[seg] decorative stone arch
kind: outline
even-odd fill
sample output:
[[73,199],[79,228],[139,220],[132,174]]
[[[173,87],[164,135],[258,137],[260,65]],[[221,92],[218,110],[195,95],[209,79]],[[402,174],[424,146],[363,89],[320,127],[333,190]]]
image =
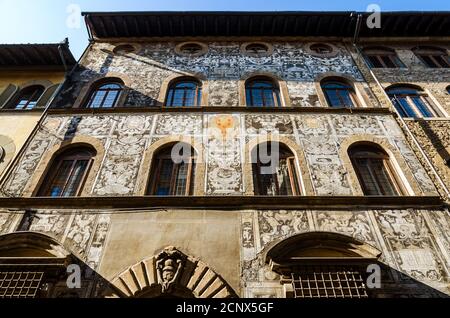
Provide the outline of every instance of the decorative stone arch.
[[78,95],[78,97],[73,104],[73,108],[82,108],[86,104],[91,93],[93,88],[98,85],[109,80],[115,80],[123,83],[124,89],[121,94],[117,102],[117,107],[122,107],[124,104],[128,95],[129,89],[126,89],[132,86],[132,82],[131,78],[127,75],[123,73],[113,72],[108,72],[107,74],[101,75],[93,75],[88,82],[84,83]]
[[206,76],[200,73],[177,72],[171,75],[164,79],[161,85],[160,90],[158,97],[157,104],[160,106],[164,106],[165,104],[168,91],[171,84],[179,80],[184,79],[193,79],[197,81],[201,84],[202,90],[201,102],[201,106],[209,106],[209,82],[206,77]]
[[278,85],[280,91],[280,95],[282,106],[289,107],[291,106],[291,102],[288,89],[287,84],[282,78],[272,73],[268,72],[259,71],[257,72],[253,72],[244,74],[239,81],[238,85],[239,95],[239,106],[246,106],[246,82],[250,79],[256,77],[266,77],[272,80],[276,84]]
[[[307,232],[294,235],[287,238],[281,238],[269,244],[262,252],[263,263],[267,264],[269,269],[280,275],[280,282],[283,286],[283,290],[284,296],[290,298],[295,297],[298,287],[294,286],[294,277],[302,277],[308,279],[308,273],[314,272],[315,279],[318,272],[318,280],[322,280],[320,273],[327,275],[331,272],[347,271],[350,270],[355,274],[363,279],[366,274],[368,265],[376,264],[380,264],[379,258],[382,254],[380,250],[369,244],[360,241],[352,237],[339,233],[320,231]],[[307,288],[311,288],[307,286],[303,286],[299,289]],[[328,285],[327,288],[335,288]]]
[[105,152],[104,146],[100,140],[89,136],[79,135],[71,139],[59,142],[50,149],[44,153],[32,176],[27,184],[23,193],[23,196],[28,197],[35,196],[39,190],[47,175],[56,157],[61,153],[71,148],[74,148],[80,146],[87,146],[93,148],[96,153],[93,158],[93,161],[87,176],[82,190],[79,196],[90,196],[93,188],[95,179],[100,169],[103,158],[104,158]]
[[245,145],[244,154],[245,159],[243,173],[244,171],[244,177],[245,195],[251,196],[254,195],[254,190],[252,168],[252,151],[257,145],[268,142],[277,142],[284,145],[292,151],[296,159],[296,167],[298,171],[299,183],[300,187],[302,190],[302,195],[309,196],[315,195],[308,164],[303,151],[298,144],[287,137],[283,136],[269,134],[255,137],[249,140],[249,142]]
[[138,174],[137,183],[134,194],[140,196],[145,195],[150,179],[151,170],[154,154],[166,146],[180,142],[188,144],[196,151],[195,180],[194,178],[194,196],[199,196],[204,195],[204,185],[206,166],[204,158],[204,147],[201,138],[192,136],[175,135],[162,138],[152,144],[145,150],[142,162]]
[[9,137],[4,135],[0,135],[0,175],[2,175],[2,173],[8,166],[10,162],[14,157],[16,153],[16,146],[13,140]]
[[367,243],[358,240],[350,236],[340,233],[324,231],[315,231],[296,234],[287,238],[280,238],[268,244],[262,252],[264,262],[269,265],[271,269],[276,271],[280,266],[290,258],[295,257],[331,257],[327,253],[331,252],[337,256],[335,257],[362,258],[373,260],[378,260],[382,253],[379,249]]
[[389,155],[389,159],[407,194],[411,196],[418,195],[434,195],[431,193],[423,193],[411,170],[399,150],[394,147],[387,139],[375,137],[375,136],[367,134],[361,134],[357,135],[353,135],[344,139],[339,148],[339,155],[348,174],[349,181],[353,192],[355,195],[364,196],[364,194],[356,173],[348,153],[349,148],[356,143],[367,143],[379,147]]
[[15,232],[3,235],[0,235],[0,259],[4,257],[15,258],[27,257],[40,258],[56,258],[67,259],[72,253],[53,237],[49,235],[37,232],[24,231],[22,232]]
[[359,103],[358,107],[377,107],[372,104],[369,96],[366,92],[363,82],[357,80],[353,77],[347,74],[335,72],[326,72],[319,75],[315,78],[315,85],[318,96],[320,102],[323,107],[329,107],[324,93],[321,85],[324,80],[328,78],[332,78],[339,79],[352,86],[358,99]]
[[123,297],[125,298],[136,297],[148,298],[170,296],[174,297],[217,298],[233,298],[238,296],[236,294],[224,279],[205,263],[198,259],[187,255],[174,247],[169,246],[156,255],[142,260],[136,264],[129,267],[112,279],[112,291],[108,291],[107,297]]

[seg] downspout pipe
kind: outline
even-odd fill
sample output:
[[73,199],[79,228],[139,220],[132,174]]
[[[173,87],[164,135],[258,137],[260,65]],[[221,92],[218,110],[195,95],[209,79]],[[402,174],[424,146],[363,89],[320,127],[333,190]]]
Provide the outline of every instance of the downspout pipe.
[[[411,131],[401,115],[396,108],[392,106],[391,108],[397,116],[403,127],[417,148],[434,175],[439,184],[444,191],[446,196],[446,199],[450,199],[450,193],[448,188],[445,184],[440,176],[426,153],[420,144],[415,136]],[[388,101],[390,99],[380,82],[365,58],[364,57],[361,49],[358,45],[359,35],[363,18],[363,14],[354,12],[349,16],[353,18],[357,14],[357,18],[355,27],[355,31],[352,44],[356,51],[359,57],[364,63],[369,71],[369,72],[379,88]]]

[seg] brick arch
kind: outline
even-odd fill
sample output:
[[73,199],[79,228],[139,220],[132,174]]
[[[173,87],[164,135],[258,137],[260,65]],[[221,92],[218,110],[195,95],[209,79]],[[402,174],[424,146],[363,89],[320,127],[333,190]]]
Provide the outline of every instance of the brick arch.
[[95,179],[100,169],[103,158],[105,154],[105,150],[102,142],[98,139],[89,136],[79,135],[71,139],[62,141],[58,143],[44,153],[33,174],[25,188],[23,194],[26,198],[35,195],[40,188],[55,158],[61,153],[71,148],[79,146],[88,146],[93,148],[96,152],[96,154],[93,158],[93,163],[87,176],[80,196],[89,196],[93,187]]
[[206,165],[204,158],[204,147],[201,138],[190,136],[174,135],[162,138],[152,144],[145,150],[142,162],[139,170],[136,189],[134,194],[141,196],[146,194],[146,191],[150,177],[152,163],[155,153],[164,147],[171,144],[182,142],[190,145],[196,152],[196,158],[194,188],[194,195],[204,195],[204,184]]
[[407,195],[431,195],[428,193],[423,193],[411,170],[399,150],[394,147],[388,140],[367,134],[360,134],[351,136],[344,139],[339,148],[339,154],[345,168],[348,173],[349,182],[354,194],[357,195],[363,196],[364,194],[359,181],[348,153],[348,149],[353,145],[357,143],[369,143],[379,147],[387,153],[395,171],[401,180],[402,184],[407,192]]
[[314,195],[314,190],[308,165],[303,151],[298,144],[285,136],[273,135],[262,135],[264,136],[253,137],[245,146],[244,178],[245,186],[245,195],[254,195],[254,191],[251,156],[253,149],[258,145],[262,143],[274,141],[282,144],[292,151],[296,158],[296,162],[299,176],[301,178],[300,182],[300,186],[303,195],[310,196]]
[[200,73],[178,72],[169,76],[165,78],[161,84],[157,102],[159,106],[165,105],[167,93],[171,84],[180,79],[187,78],[191,78],[196,80],[200,83],[202,87],[201,106],[209,106],[209,82],[206,77],[206,76]]
[[93,88],[100,83],[109,79],[114,80],[118,80],[122,81],[125,90],[122,93],[117,103],[117,107],[121,107],[127,99],[128,92],[127,88],[131,87],[132,83],[131,78],[127,75],[122,73],[114,72],[108,72],[107,74],[99,75],[93,75],[88,82],[84,83],[78,95],[78,97],[74,103],[73,108],[82,108],[86,103]]
[[328,72],[322,73],[315,78],[315,83],[316,89],[320,103],[324,107],[329,107],[324,93],[321,85],[323,80],[329,78],[333,78],[340,79],[353,87],[354,90],[359,102],[359,107],[374,107],[371,102],[370,98],[367,94],[364,87],[363,82],[357,80],[352,76],[348,74],[333,72]]
[[256,72],[248,72],[243,75],[239,81],[238,85],[239,99],[239,106],[246,106],[246,97],[245,90],[246,82],[250,79],[254,77],[266,77],[270,79],[275,82],[278,86],[280,91],[280,95],[282,102],[282,106],[289,107],[291,106],[291,102],[288,89],[287,84],[282,78],[275,74],[269,72],[260,71]]
[[[174,247],[170,246],[162,250],[159,254],[146,258],[122,271],[112,279],[112,290],[108,293],[107,297],[121,297],[125,298],[138,297],[157,297],[165,295],[183,297],[208,298],[226,298],[237,297],[236,294],[224,279],[205,263],[198,259],[185,254]],[[172,267],[173,280],[169,283],[164,277],[164,267],[166,260],[170,260]]]

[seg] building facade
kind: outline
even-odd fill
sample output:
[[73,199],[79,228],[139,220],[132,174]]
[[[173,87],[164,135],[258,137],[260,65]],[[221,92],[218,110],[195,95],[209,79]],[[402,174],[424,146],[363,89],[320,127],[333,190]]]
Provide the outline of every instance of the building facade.
[[49,44],[4,44],[0,45],[0,137],[0,176],[1,178],[34,130],[44,110],[51,100],[59,86],[64,80],[68,68],[73,67],[76,62],[70,51],[67,40],[63,43]]
[[[450,72],[449,59],[449,14],[385,13],[381,29],[371,29],[364,24],[368,15],[351,13],[147,13],[85,13],[85,17],[91,39],[89,46],[51,104],[42,121],[3,183],[0,201],[0,291],[5,296],[65,297],[393,297],[447,297],[450,293],[450,216],[448,208],[448,125]],[[68,273],[76,273],[80,268],[81,286],[69,289]],[[25,290],[13,284],[20,277],[33,287]]]

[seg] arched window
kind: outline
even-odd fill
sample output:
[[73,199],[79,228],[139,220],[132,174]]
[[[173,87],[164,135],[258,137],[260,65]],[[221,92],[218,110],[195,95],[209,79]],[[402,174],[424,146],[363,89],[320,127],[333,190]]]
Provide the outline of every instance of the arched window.
[[392,102],[395,107],[402,117],[442,117],[443,115],[430,98],[423,90],[408,86],[395,86],[390,88],[386,89],[386,91]]
[[272,270],[280,275],[280,282],[284,285],[285,297],[290,298],[361,298],[376,297],[376,292],[383,291],[367,288],[366,284],[368,276],[367,269],[368,264],[379,264],[378,259],[381,253],[378,249],[345,235],[328,232],[308,232],[291,236],[272,245],[264,255],[266,264],[269,264]]
[[450,86],[447,86],[446,90],[449,95],[450,93]]
[[326,98],[327,102],[330,107],[354,107],[358,106],[357,98],[353,87],[345,82],[338,79],[327,79],[321,82],[321,86]]
[[44,92],[44,87],[40,85],[35,85],[24,88],[20,91],[18,95],[14,100],[13,105],[9,108],[20,110],[28,110],[32,109],[36,106],[37,102]]
[[246,105],[256,107],[277,107],[281,106],[281,101],[279,88],[270,78],[259,77],[248,80],[245,85],[246,93]]
[[151,172],[151,175],[147,193],[151,195],[157,195],[162,196],[166,195],[179,196],[184,196],[192,194],[193,190],[195,173],[195,151],[190,145],[183,143],[179,143],[163,148],[154,155]]
[[372,68],[401,68],[405,66],[400,60],[397,55],[395,51],[387,48],[379,47],[375,47],[371,48],[364,48],[364,54],[367,61]]
[[285,145],[275,142],[268,142],[259,145],[252,150],[252,161],[253,181],[255,194],[260,195],[269,195],[273,196],[286,195],[284,196],[300,195],[300,191],[296,169],[296,160],[294,155]]
[[123,83],[117,80],[113,81],[115,80],[106,82],[102,81],[102,83],[95,86],[91,92],[87,103],[85,108],[111,108],[116,106],[120,96],[123,91]]
[[438,48],[430,47],[418,47],[413,49],[414,54],[429,68],[450,68],[450,60],[446,50]]
[[390,162],[388,154],[378,146],[362,144],[357,144],[349,148],[348,153],[361,186],[364,194],[367,195],[376,195],[380,196],[384,195],[389,196],[397,196],[403,194],[398,178]]
[[50,168],[41,186],[38,196],[61,197],[66,197],[77,196],[81,191],[95,154],[94,150],[88,147],[79,147],[62,152],[54,159]]
[[202,88],[200,83],[196,80],[187,78],[176,81],[170,84],[166,99],[165,105],[170,107],[177,106],[185,107],[196,106],[201,106],[202,92]]

